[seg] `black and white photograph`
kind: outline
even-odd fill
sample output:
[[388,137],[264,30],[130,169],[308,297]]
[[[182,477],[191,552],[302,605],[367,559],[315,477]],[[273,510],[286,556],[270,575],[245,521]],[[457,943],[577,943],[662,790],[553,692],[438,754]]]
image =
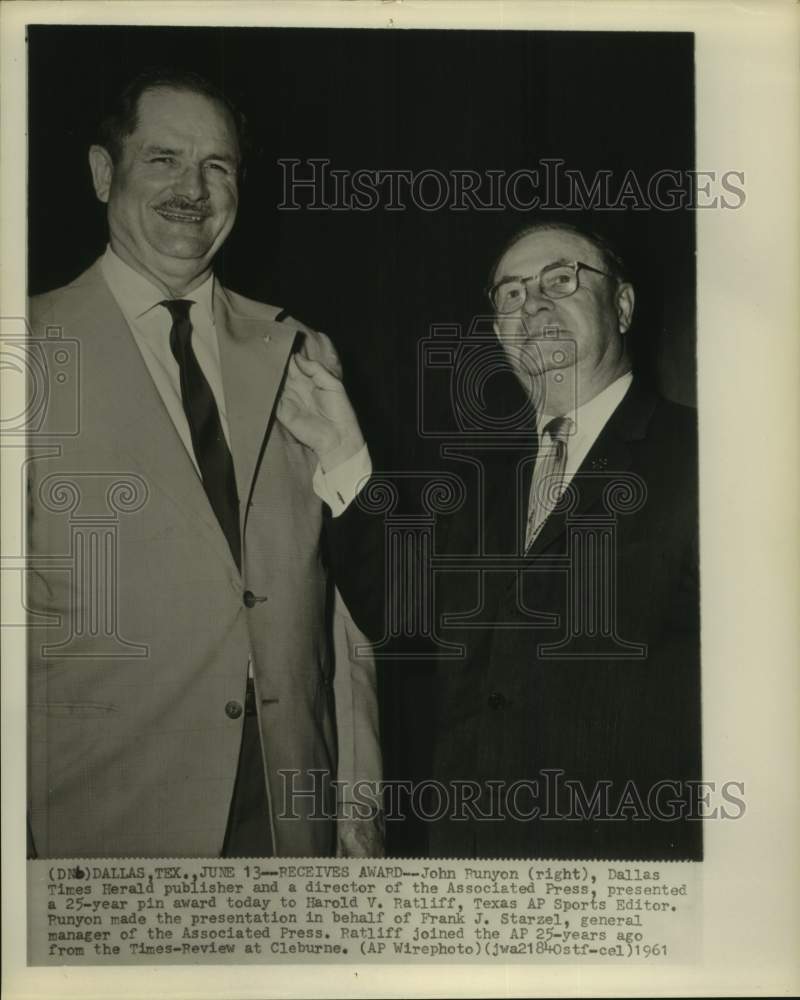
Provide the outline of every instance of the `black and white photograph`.
[[[744,671],[746,584],[724,566],[785,555],[784,546],[721,530],[738,511],[752,516],[751,486],[733,477],[735,426],[721,421],[731,411],[751,430],[781,398],[754,379],[738,403],[713,404],[734,346],[706,316],[721,297],[744,318],[779,275],[754,259],[725,291],[709,279],[737,239],[710,250],[709,228],[747,235],[763,179],[726,155],[708,155],[704,31],[598,21],[401,25],[401,5],[384,5],[384,26],[325,18],[317,23],[220,21],[48,18],[28,4],[24,30],[25,212],[24,315],[3,306],[3,370],[23,386],[23,402],[3,422],[4,461],[13,457],[20,547],[4,545],[4,579],[20,606],[4,616],[4,640],[17,642],[24,742],[13,834],[27,861],[27,964],[32,967],[304,963],[463,962],[625,967],[703,966],[709,871],[766,818],[744,757],[731,750],[724,696]],[[770,717],[759,697],[779,698],[779,681],[750,700],[753,719]],[[786,634],[780,607],[764,595],[776,639]]]
[[[696,796],[701,770],[699,580],[694,344],[694,234],[693,47],[690,34],[417,32],[32,26],[30,30],[30,325],[46,350],[75,351],[75,368],[35,436],[60,440],[59,454],[30,462],[30,826],[35,857],[382,856],[692,859],[703,856]],[[104,53],[93,74],[69,74],[78,51]],[[715,197],[742,202],[741,177],[720,176]]]

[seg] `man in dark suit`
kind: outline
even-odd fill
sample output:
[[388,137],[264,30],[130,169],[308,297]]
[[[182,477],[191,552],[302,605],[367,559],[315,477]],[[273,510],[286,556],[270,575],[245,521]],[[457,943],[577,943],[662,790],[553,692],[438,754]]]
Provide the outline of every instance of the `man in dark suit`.
[[[439,637],[462,648],[460,658],[441,657],[436,670],[437,707],[431,775],[442,787],[428,805],[430,853],[435,856],[637,858],[700,858],[702,846],[696,794],[701,772],[700,732],[697,451],[695,412],[662,399],[633,373],[627,343],[636,298],[619,257],[603,239],[573,226],[544,222],[522,230],[503,250],[493,273],[490,294],[499,344],[536,410],[536,426],[524,451],[501,449],[484,460],[485,503],[470,504],[450,518],[443,554],[473,559],[438,571],[433,620],[439,623]],[[363,567],[361,576],[344,574],[341,583],[364,629],[375,640],[384,634],[383,588],[374,585],[383,549],[382,525],[355,503],[336,523],[335,561]],[[371,567],[372,602],[364,589],[364,566]],[[318,366],[303,363],[307,379],[318,377]],[[351,534],[358,523],[363,541],[355,550]]]
[[292,352],[299,349],[336,371],[338,361],[327,337],[303,328],[276,308],[246,299],[216,282],[211,264],[235,222],[242,154],[240,118],[219,91],[193,74],[167,71],[141,75],[124,90],[89,154],[95,193],[107,207],[110,243],[101,259],[69,285],[32,300],[30,315],[35,342],[74,344],[79,351],[80,424],[77,435],[55,392],[31,451],[29,487],[30,729],[29,789],[33,850],[41,857],[380,854],[377,820],[343,815],[355,779],[380,779],[374,673],[369,657],[352,655],[360,636],[332,585],[323,560],[323,500],[342,496],[334,475],[363,448],[359,437],[328,436],[319,446],[322,465],[280,423],[282,383]]

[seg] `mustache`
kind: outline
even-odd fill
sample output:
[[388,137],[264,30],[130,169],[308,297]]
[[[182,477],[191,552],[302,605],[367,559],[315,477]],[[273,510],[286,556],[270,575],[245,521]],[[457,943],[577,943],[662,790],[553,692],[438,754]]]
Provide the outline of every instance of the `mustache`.
[[177,196],[173,196],[157,205],[156,208],[168,211],[183,212],[208,217],[211,213],[207,200],[198,202]]

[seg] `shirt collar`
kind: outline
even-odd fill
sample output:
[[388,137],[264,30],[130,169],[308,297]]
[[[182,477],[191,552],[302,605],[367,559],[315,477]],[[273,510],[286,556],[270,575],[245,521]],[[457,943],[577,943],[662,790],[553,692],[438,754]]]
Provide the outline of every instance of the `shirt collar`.
[[[113,293],[128,323],[141,318],[165,299],[163,291],[120,258],[108,244],[101,262],[103,274]],[[191,291],[187,297],[196,304],[192,314],[197,315],[199,310],[212,326],[214,322],[213,302],[214,292],[214,277],[213,273],[200,285]]]
[[[599,431],[605,424],[624,397],[633,380],[633,373],[629,371],[619,377],[599,393],[583,404],[567,414],[575,423],[575,436],[579,437],[595,428]],[[552,414],[542,413],[537,416],[537,432],[541,435],[543,429],[552,418]]]

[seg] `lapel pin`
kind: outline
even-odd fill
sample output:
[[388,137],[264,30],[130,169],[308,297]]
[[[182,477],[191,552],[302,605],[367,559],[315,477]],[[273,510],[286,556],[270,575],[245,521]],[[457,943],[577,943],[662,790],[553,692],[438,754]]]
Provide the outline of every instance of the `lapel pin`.
[[608,463],[607,458],[603,457],[593,459],[591,464],[593,470],[605,469]]

